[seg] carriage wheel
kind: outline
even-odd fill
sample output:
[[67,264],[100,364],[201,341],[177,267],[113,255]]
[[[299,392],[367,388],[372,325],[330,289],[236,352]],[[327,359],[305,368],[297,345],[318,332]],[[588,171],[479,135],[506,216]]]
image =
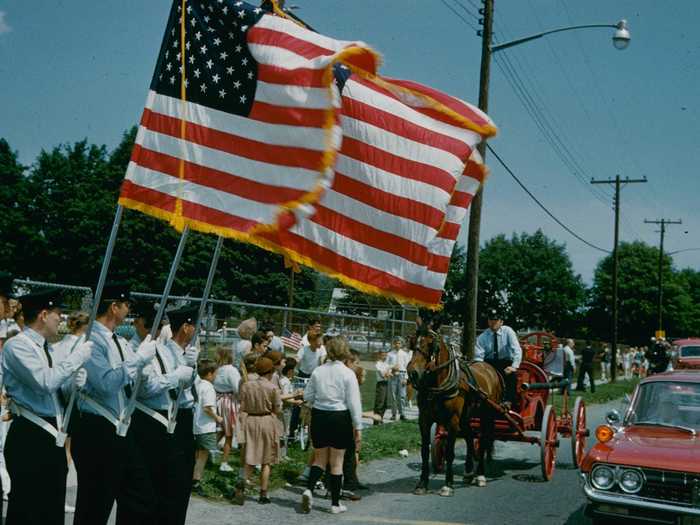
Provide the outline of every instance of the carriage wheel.
[[552,405],[546,407],[543,417],[540,441],[541,463],[542,475],[546,481],[551,480],[555,467],[556,460],[557,436],[557,427],[555,411]]
[[434,473],[440,473],[444,471],[445,451],[445,441],[443,437],[438,434],[438,426],[436,422],[432,424],[430,434],[430,453],[432,468]]
[[579,468],[585,453],[587,432],[586,423],[586,412],[585,403],[581,397],[577,397],[575,401],[572,417],[571,445],[572,449],[572,460],[575,466]]

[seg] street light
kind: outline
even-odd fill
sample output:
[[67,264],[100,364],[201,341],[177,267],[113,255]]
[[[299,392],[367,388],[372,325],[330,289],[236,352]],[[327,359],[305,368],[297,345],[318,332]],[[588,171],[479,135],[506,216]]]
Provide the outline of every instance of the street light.
[[[565,27],[539,33],[504,43],[492,45],[494,0],[483,0],[484,7],[479,10],[483,17],[483,29],[477,33],[482,37],[482,46],[479,97],[479,108],[488,114],[488,103],[491,55],[497,51],[511,47],[555,33],[588,28],[614,28],[613,41],[615,48],[621,50],[626,48],[630,41],[630,34],[626,20],[621,20],[615,24],[602,24],[582,25]],[[466,276],[466,310],[464,315],[463,348],[467,356],[472,356],[476,339],[477,301],[480,237],[481,213],[483,201],[483,185],[475,194],[470,207],[467,245]],[[485,159],[486,147],[483,141],[478,148],[483,159]]]
[[491,54],[495,52],[552,34],[562,32],[580,29],[593,28],[612,28],[616,29],[613,35],[612,39],[614,47],[619,50],[623,50],[628,47],[631,38],[626,19],[622,19],[617,24],[589,24],[563,27],[535,34],[504,43],[490,46]]

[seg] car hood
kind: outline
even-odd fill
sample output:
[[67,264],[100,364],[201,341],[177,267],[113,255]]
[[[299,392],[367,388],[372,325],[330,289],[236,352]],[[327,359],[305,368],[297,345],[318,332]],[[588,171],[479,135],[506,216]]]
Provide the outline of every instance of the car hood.
[[638,426],[629,426],[618,432],[613,439],[604,446],[599,452],[608,452],[598,459],[610,463],[644,467],[663,470],[669,470],[700,473],[700,435],[693,436],[685,431],[666,428]]

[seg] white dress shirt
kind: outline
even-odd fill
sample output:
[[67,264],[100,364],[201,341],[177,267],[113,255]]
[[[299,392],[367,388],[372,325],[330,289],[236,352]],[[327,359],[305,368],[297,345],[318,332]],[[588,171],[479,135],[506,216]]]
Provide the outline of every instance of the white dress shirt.
[[350,410],[354,429],[360,429],[362,422],[362,410],[359,387],[355,373],[340,361],[329,361],[315,369],[304,391],[304,400],[311,403],[314,409],[329,411],[337,411]]
[[376,371],[376,378],[377,382],[384,382],[388,381],[389,377],[387,377],[388,372],[390,372],[392,368],[388,361],[388,357],[385,359],[376,361],[375,365]]
[[388,353],[387,357],[387,361],[391,368],[398,366],[399,372],[406,372],[409,363],[411,359],[410,353],[402,348],[398,350],[392,350]]
[[493,359],[512,359],[512,367],[517,369],[520,365],[522,358],[522,351],[515,330],[503,324],[496,332],[498,340],[498,349],[494,353],[494,330],[488,329],[477,337],[474,357],[476,361],[481,361]]

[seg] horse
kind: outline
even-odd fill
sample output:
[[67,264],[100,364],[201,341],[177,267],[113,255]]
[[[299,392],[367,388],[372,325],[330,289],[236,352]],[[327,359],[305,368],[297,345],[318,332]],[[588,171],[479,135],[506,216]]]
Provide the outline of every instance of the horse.
[[407,369],[409,379],[417,393],[418,419],[421,436],[421,452],[422,466],[420,479],[414,491],[416,495],[426,495],[429,483],[430,465],[431,427],[434,422],[444,427],[448,433],[445,451],[445,484],[438,493],[442,496],[453,496],[453,464],[457,437],[463,437],[467,445],[467,457],[465,461],[464,476],[465,483],[471,482],[474,477],[475,442],[470,422],[473,417],[480,417],[480,432],[476,481],[479,487],[486,486],[485,467],[485,456],[492,451],[495,432],[495,412],[490,404],[500,404],[503,393],[503,386],[497,371],[491,366],[482,362],[467,363],[461,360],[454,350],[448,347],[438,333],[425,329],[415,340],[415,348]]

